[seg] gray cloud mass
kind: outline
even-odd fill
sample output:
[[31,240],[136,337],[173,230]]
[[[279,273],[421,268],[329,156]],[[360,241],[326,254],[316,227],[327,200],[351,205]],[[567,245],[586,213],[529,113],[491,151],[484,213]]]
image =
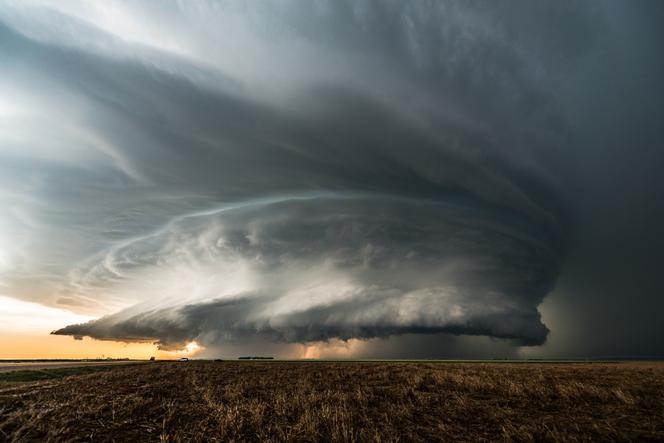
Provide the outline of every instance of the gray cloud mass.
[[[609,66],[629,52],[615,47],[616,38],[637,45],[649,39],[633,34],[650,7],[562,2],[411,2],[389,1],[142,2],[66,3],[1,1],[0,10],[0,116],[0,248],[9,259],[0,260],[0,293],[101,317],[86,324],[65,326],[54,333],[124,341],[154,340],[164,349],[180,348],[192,340],[210,348],[257,340],[286,344],[356,339],[394,340],[395,346],[379,344],[382,353],[402,355],[418,334],[451,334],[505,339],[513,346],[544,345],[551,328],[538,309],[563,275],[558,288],[596,301],[602,285],[589,288],[578,276],[598,257],[580,258],[590,243],[579,238],[593,226],[613,226],[618,221],[589,217],[588,207],[607,208],[600,197],[589,197],[598,181],[616,179],[611,165],[621,163],[623,148],[613,150],[606,129],[617,117],[627,125],[652,111],[599,105]],[[648,75],[629,97],[654,84],[659,64],[637,60],[632,65]],[[465,342],[439,336],[441,344],[466,355]],[[443,354],[427,338],[422,346],[431,355]],[[596,161],[602,154],[616,153],[606,168]],[[654,191],[639,207],[655,207]],[[644,141],[644,153],[658,141]]]
[[381,196],[346,198],[322,197],[251,205],[182,219],[154,235],[126,244],[99,260],[80,279],[117,285],[154,267],[156,276],[171,273],[184,263],[210,279],[196,286],[208,298],[203,302],[199,295],[185,304],[188,294],[176,294],[177,301],[167,301],[165,306],[136,306],[89,324],[70,326],[57,332],[63,334],[99,336],[105,338],[159,338],[163,345],[186,343],[197,338],[206,341],[234,340],[257,332],[278,340],[299,342],[372,337],[409,332],[451,332],[517,339],[526,344],[541,344],[548,333],[535,308],[555,278],[557,254],[531,225],[514,229],[519,220],[502,219],[495,209]]

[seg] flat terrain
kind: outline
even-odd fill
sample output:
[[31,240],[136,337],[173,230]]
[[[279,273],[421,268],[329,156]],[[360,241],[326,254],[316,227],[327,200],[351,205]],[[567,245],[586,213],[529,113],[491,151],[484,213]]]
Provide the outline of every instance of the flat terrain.
[[579,440],[664,441],[664,363],[595,363],[589,364],[503,363],[336,362],[193,362],[186,363],[166,362],[111,367],[104,371],[36,382],[0,384],[0,440],[17,441],[379,441]]
[[81,367],[84,366],[105,366],[119,364],[140,363],[140,361],[124,361],[120,360],[116,361],[107,361],[101,360],[99,361],[0,361],[0,373],[10,371],[43,369]]
[[[57,367],[52,366],[45,368],[38,367],[30,369],[25,369],[6,371],[0,371],[0,389],[9,385],[18,383],[48,380],[69,376],[87,374],[97,372],[107,371],[118,367],[120,363],[115,364],[105,365],[98,364],[73,366]],[[124,363],[126,365],[133,363]]]

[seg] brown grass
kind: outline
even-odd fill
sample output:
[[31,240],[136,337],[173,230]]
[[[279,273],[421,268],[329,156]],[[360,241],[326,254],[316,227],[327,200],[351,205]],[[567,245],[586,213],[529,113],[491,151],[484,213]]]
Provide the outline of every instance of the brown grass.
[[322,441],[490,441],[577,440],[664,441],[664,364],[652,363],[585,364],[399,363],[258,362],[194,362],[186,363],[159,363],[115,368],[108,371],[0,388],[0,440],[15,441]]

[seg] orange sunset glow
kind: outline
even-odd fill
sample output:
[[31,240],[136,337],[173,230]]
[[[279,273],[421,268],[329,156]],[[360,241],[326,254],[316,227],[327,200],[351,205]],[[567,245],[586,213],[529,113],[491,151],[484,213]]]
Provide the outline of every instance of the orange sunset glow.
[[181,351],[166,351],[158,350],[156,345],[150,342],[132,342],[128,343],[106,340],[94,340],[89,338],[77,339],[66,336],[50,335],[51,331],[65,324],[86,322],[94,317],[75,314],[66,310],[48,307],[35,303],[26,302],[0,295],[0,315],[3,319],[0,329],[0,359],[78,359],[115,358],[148,359],[153,356],[164,359],[194,356],[203,349],[197,342],[191,342]]

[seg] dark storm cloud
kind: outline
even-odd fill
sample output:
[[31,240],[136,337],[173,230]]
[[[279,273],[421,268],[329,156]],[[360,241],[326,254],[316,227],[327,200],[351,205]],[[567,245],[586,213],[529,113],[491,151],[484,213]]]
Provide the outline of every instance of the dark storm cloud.
[[577,220],[573,238],[574,247],[570,253],[556,291],[545,301],[544,312],[550,326],[558,331],[552,334],[550,344],[540,351],[540,355],[590,357],[597,356],[664,356],[664,328],[660,318],[664,308],[664,283],[658,269],[664,259],[664,185],[660,165],[664,164],[664,114],[662,105],[664,96],[664,59],[661,52],[662,30],[660,24],[664,16],[664,4],[656,1],[645,1],[631,7],[615,2],[608,13],[607,25],[613,32],[603,36],[597,54],[584,62],[585,67],[569,86],[569,113],[580,148],[566,155],[570,170],[580,177],[567,189],[564,198],[571,202]]
[[0,7],[0,83],[11,95],[2,154],[0,203],[11,209],[0,228],[15,240],[10,265],[0,269],[0,287],[11,295],[93,311],[103,305],[112,314],[87,324],[67,326],[56,333],[119,340],[153,339],[168,349],[195,339],[206,346],[258,336],[283,342],[382,337],[423,332],[490,336],[529,345],[545,343],[548,330],[536,309],[555,283],[572,241],[572,219],[584,224],[581,198],[592,173],[577,170],[579,151],[601,156],[598,139],[588,136],[607,123],[600,117],[588,124],[578,110],[584,86],[609,68],[603,58],[605,47],[616,39],[615,6],[520,2],[507,6],[478,2],[267,2],[251,6],[241,2],[193,2],[189,4],[113,3],[109,6],[13,5]]

